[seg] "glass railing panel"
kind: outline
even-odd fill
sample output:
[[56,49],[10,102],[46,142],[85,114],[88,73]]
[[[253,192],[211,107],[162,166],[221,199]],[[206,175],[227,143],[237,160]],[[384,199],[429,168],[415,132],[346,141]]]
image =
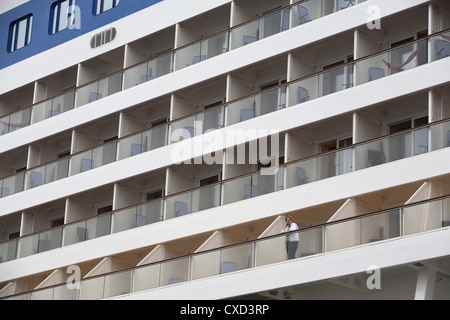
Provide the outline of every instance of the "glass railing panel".
[[251,191],[251,197],[254,197],[267,194],[272,193],[276,191],[283,190],[284,186],[283,179],[284,173],[282,168],[276,168],[279,170],[274,170],[264,169],[260,172],[253,175],[252,178],[252,185],[253,187]]
[[279,236],[271,238],[255,241],[255,267],[276,263],[287,260],[285,244],[286,238],[285,236]]
[[9,189],[5,187],[4,189],[4,179],[1,179],[0,182],[0,198],[2,198],[10,195]]
[[[345,149],[325,153],[316,157],[316,165],[315,169],[316,175],[315,179],[320,180],[351,172],[353,171],[353,148],[347,148]],[[309,174],[305,171],[306,169],[301,166],[295,169],[297,174],[298,182],[303,181],[301,182],[309,181]],[[311,167],[308,171],[311,172],[315,170]]]
[[253,267],[253,259],[254,261],[253,252],[253,243],[246,243],[226,248],[220,250],[220,268],[219,273],[223,274],[236,271],[243,270]]
[[220,271],[220,250],[215,250],[205,253],[200,253],[192,256],[191,263],[191,280],[195,280],[218,275]]
[[41,166],[43,167],[38,167],[28,171],[26,173],[25,185],[27,190],[44,184],[46,172],[46,166]]
[[19,301],[30,300],[31,293],[29,292],[27,293],[15,295],[6,299],[7,300],[15,300]]
[[406,132],[401,134],[397,134],[384,139],[383,140],[386,145],[386,149],[387,153],[385,153],[386,161],[389,162],[406,158],[412,156],[412,149],[413,145],[412,140],[414,131]]
[[171,143],[172,143],[188,139],[197,135],[201,134],[201,124],[196,122],[194,117],[188,117],[177,121],[173,122],[169,125],[170,135],[170,139]]
[[317,1],[313,1],[304,1],[297,5],[291,7],[291,13],[292,19],[291,26],[294,27],[298,26],[319,18],[322,16],[321,7],[321,3]]
[[[402,212],[403,214],[403,231],[404,235],[407,235],[435,229],[443,227],[443,222],[448,211],[444,207],[445,202],[441,200],[437,201],[432,201],[417,205],[410,206],[403,208]],[[445,200],[448,201],[448,198]],[[448,209],[448,202],[447,207]]]
[[21,110],[20,111],[10,115],[9,132],[11,132],[29,125],[31,120],[31,109],[32,108],[28,107]]
[[0,117],[0,136],[4,135],[10,132],[11,131],[10,122],[10,116],[3,116],[5,117]]
[[318,227],[316,228],[308,229],[299,232],[299,243],[298,248],[296,252],[295,257],[304,257],[316,254],[322,253],[323,247],[322,243],[323,241],[323,227]]
[[389,50],[389,51],[355,62],[355,68],[357,83],[358,85],[364,83],[376,80],[384,77],[390,75],[419,66],[426,64],[428,59],[427,46],[427,40],[421,40],[413,43]]
[[150,72],[151,72],[149,65],[149,62],[145,62],[143,63],[125,70],[124,73],[124,80],[123,78],[124,84],[123,83],[124,90],[125,90],[153,79],[153,77]]
[[450,226],[450,198],[447,198],[442,200],[442,208],[443,206],[442,213],[442,227],[446,227]]
[[143,133],[138,133],[140,134],[133,135],[119,140],[118,143],[118,160],[129,158],[129,157],[137,155],[141,153],[146,149],[145,142],[143,138]]
[[338,154],[337,152],[329,152],[319,156],[316,158],[318,162],[317,165],[318,172],[318,176],[317,179],[320,180],[325,179],[336,176],[338,174],[337,165],[336,167],[337,162]]
[[357,170],[384,163],[407,158],[416,155],[428,152],[429,147],[428,136],[429,127],[425,127],[418,129],[396,134],[388,137],[363,144],[355,147],[356,159],[356,168]]
[[162,76],[171,72],[172,70],[172,60],[173,54],[169,53],[161,56],[155,59],[150,60],[125,70],[123,71],[124,76],[123,81],[123,89],[125,90],[137,85],[141,84],[154,79],[154,78]]
[[251,22],[235,28],[231,30],[230,39],[230,46],[232,50],[243,46],[259,40],[259,22],[260,21],[256,20]]
[[206,47],[202,46],[202,42],[198,42],[191,45],[182,48],[175,51],[175,70],[179,70],[186,67],[197,63],[202,61],[206,59]]
[[353,64],[350,64],[327,71],[324,72],[319,75],[319,80],[322,85],[322,89],[321,96],[323,96],[350,88],[354,86],[353,79]]
[[431,143],[430,147],[431,151],[433,151],[448,147],[450,147],[450,121],[446,121],[441,123],[430,126],[430,137]]
[[443,33],[434,37],[428,39],[429,43],[430,54],[429,57],[429,61],[434,61],[442,59],[450,56],[450,31]]
[[82,221],[78,222],[69,224],[64,227],[63,240],[63,246],[65,246],[73,244],[87,240],[88,235],[87,232],[87,221]]
[[278,89],[278,99],[279,97],[278,105],[278,109],[282,109],[287,107],[288,100],[287,95],[287,86],[283,86]]
[[75,90],[71,90],[53,99],[53,112],[48,115],[54,116],[60,113],[66,112],[73,109],[75,105]]
[[30,292],[30,300],[52,300],[54,299],[53,295],[54,291],[54,288],[52,287],[50,288],[42,289]]
[[166,125],[162,125],[144,132],[124,138],[118,141],[118,160],[120,160],[128,158],[150,150],[152,150],[166,145],[167,139],[167,130],[168,130]]
[[107,213],[106,213],[96,217],[95,219],[90,219],[86,221],[86,240],[90,240],[93,239],[110,234],[111,232],[111,214]]
[[84,152],[72,156],[70,160],[70,176],[74,175],[93,169],[94,165],[93,153],[92,149]]
[[256,116],[256,96],[250,96],[252,97],[245,98],[226,105],[225,109],[226,117],[226,124],[227,126],[251,119]]
[[61,179],[68,177],[69,158],[65,158],[54,162],[50,163],[46,165],[45,176],[44,183],[48,183]]
[[21,173],[11,176],[8,177],[3,179],[1,185],[1,197],[5,197],[14,194],[24,191],[25,177],[25,172],[21,172]]
[[45,101],[35,105],[32,107],[31,120],[31,124],[33,124],[44,120],[53,116],[53,114],[57,112],[53,107],[53,101],[51,100],[47,100]]
[[7,242],[0,243],[0,263],[16,259],[17,250],[18,246],[18,239],[14,239],[16,240],[11,240]]
[[270,36],[274,35],[282,31],[289,29],[289,9],[281,11],[266,16],[260,20],[260,33],[263,39]]
[[138,205],[137,212],[137,222],[136,227],[149,224],[155,223],[163,220],[163,206],[164,200],[155,200],[139,206]]
[[306,78],[302,80],[292,83],[288,85],[288,105],[291,106],[305,102],[315,99],[319,97],[319,76],[311,76],[313,77]]
[[152,64],[156,73],[156,77],[159,77],[168,74],[173,71],[173,65],[174,55],[173,53],[170,53],[163,55],[154,60],[153,60],[149,63]]
[[[351,7],[355,5],[356,5],[358,0],[328,0],[329,2],[334,1],[335,1],[336,7],[335,6],[335,11],[338,11],[346,9]],[[360,2],[362,1],[360,0],[359,0]]]
[[287,241],[298,241],[298,245],[294,254],[295,258],[303,257],[320,253],[322,252],[322,227],[310,229],[296,232],[292,232],[288,234],[261,240],[255,241],[255,266],[260,266],[283,261],[288,260],[287,247]]
[[162,147],[166,145],[167,145],[167,139],[168,126],[166,125],[162,125],[155,127],[150,130],[143,133],[143,143],[144,149],[145,151],[152,150]]
[[98,81],[83,86],[78,88],[76,92],[75,106],[78,107],[82,106],[99,99],[102,98],[99,91],[98,90]]
[[355,166],[356,170],[359,170],[378,165],[383,164],[387,162],[387,157],[386,157],[388,145],[384,139],[380,139],[374,141],[359,145],[355,147]]
[[176,259],[161,263],[160,286],[162,286],[174,284],[187,281],[189,274],[189,257],[182,258]]
[[220,205],[220,184],[214,184],[214,185],[202,187],[202,188],[192,191],[192,211],[190,212],[195,212],[212,208],[216,207]]
[[338,3],[337,2],[341,0],[325,0],[323,1],[322,2],[321,10],[322,16],[324,16],[330,14],[334,12],[339,11]]
[[245,177],[235,179],[228,181],[224,182],[222,186],[222,203],[223,205],[239,201],[253,197],[253,194],[257,195],[256,190],[252,184],[252,176],[243,176]]
[[[428,152],[429,148],[428,136],[429,126],[401,133],[395,134],[391,136],[361,145],[356,147],[357,169],[365,168],[366,167],[407,158],[416,155]],[[364,161],[366,164],[364,167]]]
[[389,51],[389,61],[383,61],[388,68],[389,74],[393,74],[416,67],[427,63],[427,40],[421,40],[411,44],[405,45],[401,47],[393,49]]
[[114,233],[134,228],[143,224],[144,216],[137,216],[137,207],[128,208],[123,210],[112,212],[112,232]]
[[361,60],[357,61],[355,64],[356,84],[358,85],[369,82],[379,79],[383,78],[389,74],[389,70],[388,65],[384,62],[389,60],[389,54],[390,53],[387,52],[377,55]]
[[79,290],[74,288],[70,288],[66,285],[68,284],[65,284],[54,287],[53,298],[53,300],[78,300],[78,296]]
[[35,254],[38,252],[39,234],[34,234],[32,235],[20,238],[18,247],[18,251],[17,258],[20,258]]
[[352,148],[345,148],[347,149],[339,150],[336,152],[337,162],[336,166],[338,175],[343,174],[345,174],[353,171],[354,169],[353,163],[354,163],[353,155],[354,153],[354,149]]
[[208,59],[217,56],[226,52],[229,50],[229,32],[224,32],[217,35],[210,37],[205,40],[202,41],[202,45],[201,45],[206,55],[206,59]]
[[196,115],[196,120],[197,124],[202,124],[201,128],[201,132],[203,133],[207,132],[224,127],[224,106],[220,106],[209,110],[205,110],[205,111]]
[[0,117],[0,136],[8,133],[15,130],[15,128],[12,128],[10,125],[10,116],[8,115],[9,116]]
[[84,279],[81,283],[80,295],[79,299],[82,300],[96,300],[103,299],[104,297],[105,276],[101,276],[99,277]]
[[356,246],[361,244],[361,220],[359,219],[342,222],[339,222],[331,224],[325,226],[325,251],[327,252],[346,248]]
[[280,109],[285,108],[286,104],[286,87],[281,87],[279,88],[265,91],[260,94],[255,96],[255,110],[256,116],[259,116],[276,111]]
[[158,264],[153,264],[136,268],[133,271],[133,286],[132,291],[135,292],[151,289],[159,287],[160,281],[161,263],[156,263]]
[[417,155],[429,152],[430,151],[429,140],[429,136],[430,128],[428,127],[422,127],[424,128],[414,130],[412,134],[413,142],[413,155]]
[[113,94],[121,91],[122,89],[122,72],[118,72],[109,76],[98,81],[98,95],[97,99],[101,99],[102,98]]
[[97,168],[116,161],[117,143],[118,142],[112,142],[103,145],[92,150],[93,168]]
[[370,215],[366,217],[361,217],[361,244],[365,244],[392,238],[399,237],[400,235],[400,213],[398,209],[394,209],[384,213],[374,215]]
[[62,243],[62,234],[63,229],[62,227],[58,227],[44,232],[39,233],[38,246],[38,253],[44,252],[46,251],[55,249],[61,247]]
[[187,192],[176,195],[168,197],[164,199],[165,215],[165,220],[166,220],[182,216],[188,214],[192,213],[192,192]]
[[105,281],[104,298],[119,296],[125,294],[130,293],[131,287],[131,279],[132,271],[130,270],[123,271],[110,274],[105,276]]
[[303,160],[286,165],[285,170],[286,171],[285,180],[286,188],[289,188],[297,186],[316,181],[317,179],[317,170],[318,164],[317,157],[307,159]]

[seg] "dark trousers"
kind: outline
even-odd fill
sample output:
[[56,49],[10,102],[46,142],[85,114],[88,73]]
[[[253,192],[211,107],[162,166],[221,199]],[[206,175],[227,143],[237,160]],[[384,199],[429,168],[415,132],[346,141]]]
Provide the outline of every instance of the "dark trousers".
[[295,258],[295,254],[298,247],[298,241],[286,241],[286,247],[288,258],[289,259],[293,259]]

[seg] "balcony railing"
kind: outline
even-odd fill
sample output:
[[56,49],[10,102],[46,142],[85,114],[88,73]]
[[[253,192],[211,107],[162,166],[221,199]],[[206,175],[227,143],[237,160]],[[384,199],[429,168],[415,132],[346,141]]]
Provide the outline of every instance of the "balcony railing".
[[62,284],[11,296],[2,299],[27,300],[89,300],[110,298],[126,294],[134,293],[184,282],[222,275],[252,268],[266,266],[276,263],[281,263],[288,260],[285,244],[287,236],[298,235],[299,243],[294,259],[300,259],[307,256],[327,254],[336,250],[361,246],[374,245],[379,242],[438,229],[450,226],[450,196],[445,196],[412,204],[312,227],[298,231],[273,236],[176,258],[88,278],[81,279],[78,288],[74,288],[66,284]]
[[264,171],[248,174],[206,186],[179,193],[104,214],[85,220],[75,222],[56,228],[0,243],[0,261],[4,262],[118,232],[165,220],[263,195],[363,169],[449,147],[450,143],[450,119],[432,124],[371,140],[348,147],[287,163],[278,167],[270,174]]
[[347,8],[368,0],[325,0],[318,3],[314,0],[306,0],[284,8],[275,12],[242,24],[223,32],[218,33],[191,44],[176,49],[171,52],[107,76],[52,98],[34,104],[19,111],[0,117],[0,136],[33,124],[124,90],[205,60],[297,26]]
[[[95,168],[195,136],[201,135],[207,131],[218,129],[317,98],[358,85],[376,80],[380,78],[422,65],[428,61],[434,61],[447,57],[441,47],[443,39],[450,38],[450,30],[422,40],[416,41],[397,48],[369,56],[341,66],[287,83],[276,88],[235,100],[220,106],[190,115],[153,128],[142,131],[92,149],[74,154],[67,158],[59,160],[4,178],[0,182],[0,191],[0,198],[4,197]],[[406,56],[407,63],[395,64]]]

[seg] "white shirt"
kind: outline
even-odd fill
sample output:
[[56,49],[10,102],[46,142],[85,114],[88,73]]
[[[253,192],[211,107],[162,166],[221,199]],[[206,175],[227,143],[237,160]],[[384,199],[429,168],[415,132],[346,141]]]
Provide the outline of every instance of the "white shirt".
[[[292,222],[291,222],[290,226],[286,226],[282,231],[283,232],[287,232],[296,230],[300,230],[299,229],[296,223]],[[299,234],[297,233],[293,233],[288,235],[286,241],[299,241]]]

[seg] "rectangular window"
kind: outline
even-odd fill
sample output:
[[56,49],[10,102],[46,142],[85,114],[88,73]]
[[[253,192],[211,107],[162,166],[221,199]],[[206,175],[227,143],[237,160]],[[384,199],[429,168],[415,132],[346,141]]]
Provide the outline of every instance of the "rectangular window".
[[64,0],[62,1],[58,1],[54,3],[51,8],[52,24],[51,33],[54,34],[69,27],[71,23],[71,18],[74,13],[73,11],[75,7],[74,4],[74,0]]
[[113,209],[112,205],[106,205],[108,206],[101,207],[97,209],[97,215],[99,215],[109,212],[111,212]]
[[9,51],[12,52],[17,50],[29,44],[31,40],[32,20],[33,16],[30,14],[12,23],[10,27],[10,42]]
[[101,14],[102,13],[113,8],[118,6],[119,2],[119,0],[96,0],[95,3],[95,15]]
[[162,189],[158,189],[160,190],[153,191],[146,194],[146,200],[149,201],[154,199],[161,198],[163,195],[163,191]]

